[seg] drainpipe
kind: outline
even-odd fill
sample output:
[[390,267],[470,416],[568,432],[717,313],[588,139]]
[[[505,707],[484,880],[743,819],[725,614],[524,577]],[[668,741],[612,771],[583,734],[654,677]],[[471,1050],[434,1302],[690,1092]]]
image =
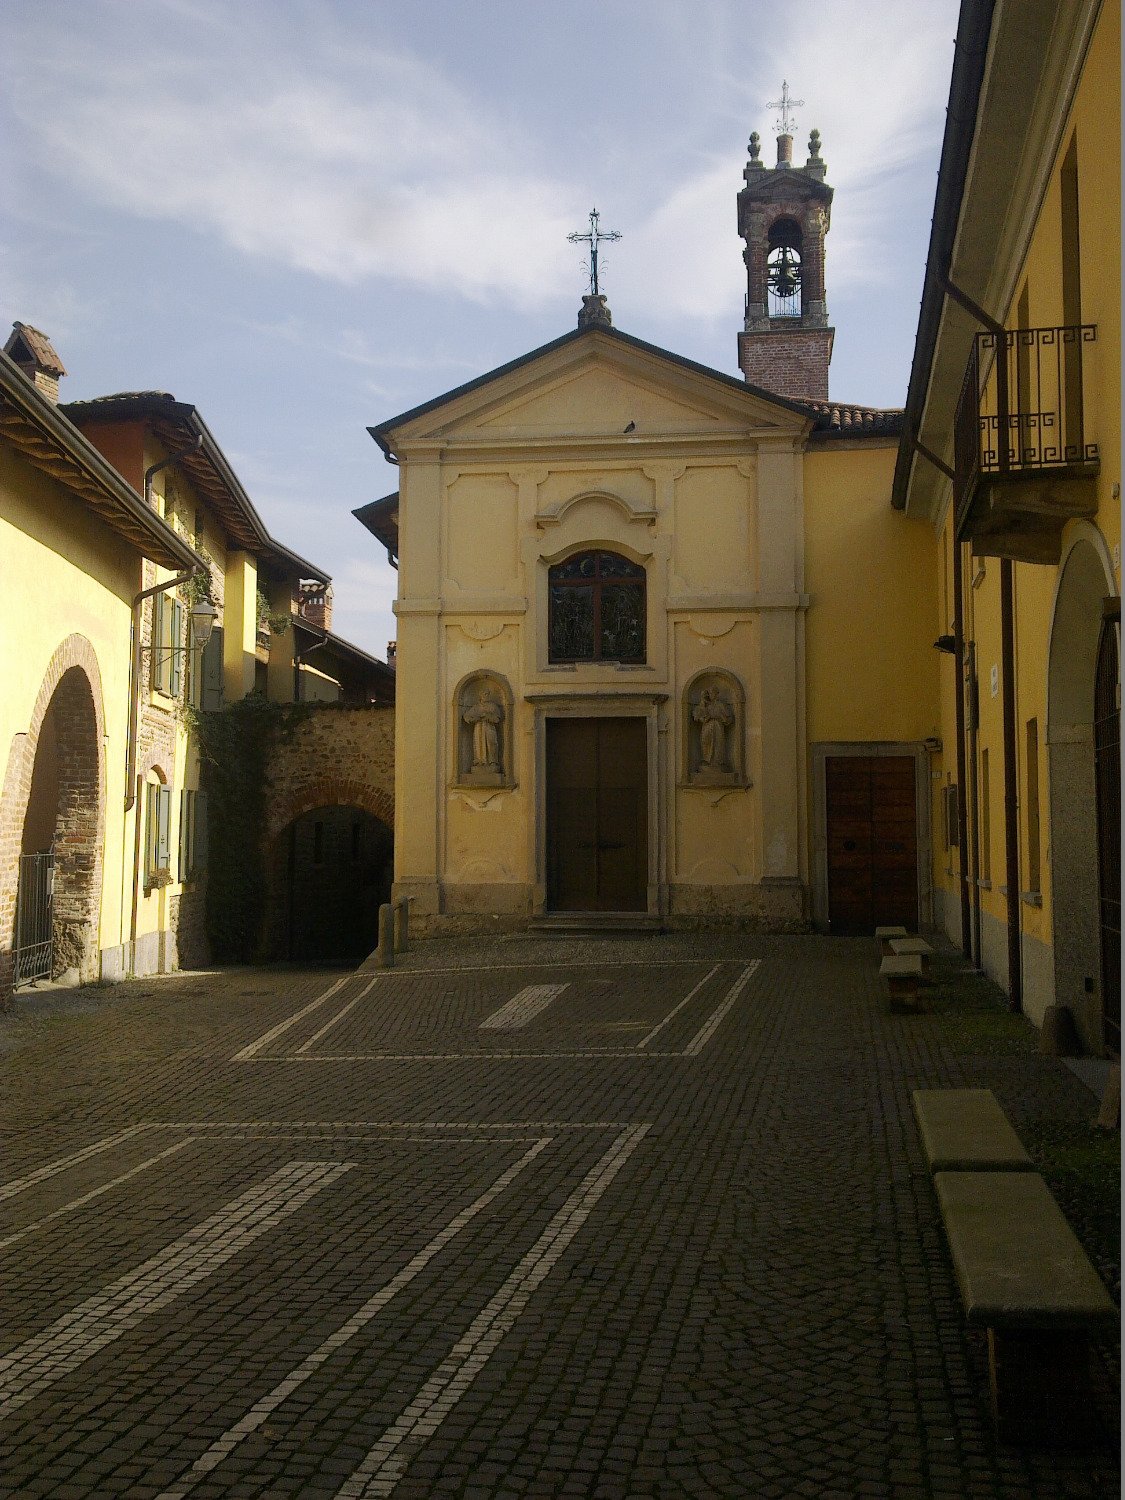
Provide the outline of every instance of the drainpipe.
[[967,960],[973,961],[970,920],[969,866],[965,726],[965,650],[963,604],[963,546],[953,537],[954,658],[957,677],[955,698],[956,766],[958,785],[957,809],[959,852],[959,877],[962,949]]
[[969,864],[972,899],[972,944],[974,965],[979,970],[984,970],[981,933],[980,796],[978,768],[979,688],[977,677],[975,640],[966,644],[965,677],[963,691],[966,687],[970,694],[971,717],[969,727],[969,759],[971,763],[970,783],[972,814],[970,860]]
[[1020,916],[1020,860],[1019,853],[1015,683],[1014,670],[1014,605],[1013,562],[1009,557],[1000,560],[1001,629],[1005,842],[1007,897],[1007,943],[1010,1011],[1017,1013],[1022,1012],[1022,978]]

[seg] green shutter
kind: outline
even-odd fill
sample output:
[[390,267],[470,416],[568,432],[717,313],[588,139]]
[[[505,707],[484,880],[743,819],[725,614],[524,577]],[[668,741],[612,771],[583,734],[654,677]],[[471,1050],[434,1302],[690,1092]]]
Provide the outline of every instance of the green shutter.
[[212,630],[206,646],[201,654],[201,673],[200,706],[203,711],[219,711],[223,705],[223,627],[216,625]]
[[194,801],[193,830],[193,869],[198,874],[206,870],[208,861],[208,813],[206,792],[197,792]]
[[150,645],[151,665],[151,684],[154,689],[162,691],[164,658],[164,632],[165,596],[157,593],[153,599]]
[[183,607],[179,599],[171,599],[171,608],[169,653],[170,665],[170,692],[173,697],[179,697],[182,689],[184,655],[182,650],[183,640]]
[[170,830],[171,808],[171,789],[161,786],[156,788],[157,817],[156,870],[162,872],[170,870]]
[[180,796],[178,847],[177,865],[179,882],[183,883],[190,875],[189,806],[190,793],[182,789]]
[[156,794],[160,788],[146,782],[145,789],[145,870],[146,884],[150,881],[156,869],[157,827]]

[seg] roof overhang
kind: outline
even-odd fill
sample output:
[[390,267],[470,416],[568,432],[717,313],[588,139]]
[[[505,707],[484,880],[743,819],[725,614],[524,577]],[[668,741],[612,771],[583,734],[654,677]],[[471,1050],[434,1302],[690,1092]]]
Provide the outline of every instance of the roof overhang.
[[398,554],[398,520],[399,492],[395,492],[355,509],[352,513],[376,538],[386,549],[392,565],[396,563]]
[[104,422],[142,422],[168,452],[177,451],[194,439],[200,439],[199,447],[180,456],[178,466],[217,516],[228,537],[240,548],[253,554],[274,576],[305,578],[328,584],[330,575],[273,539],[227,459],[196,407],[161,392],[147,392],[67,404],[62,410],[79,426]]
[[160,565],[176,570],[197,569],[204,565],[192,547],[147,506],[130,484],[112,467],[53,402],[41,393],[6,355],[0,353],[0,436],[36,467],[64,486],[143,556]]

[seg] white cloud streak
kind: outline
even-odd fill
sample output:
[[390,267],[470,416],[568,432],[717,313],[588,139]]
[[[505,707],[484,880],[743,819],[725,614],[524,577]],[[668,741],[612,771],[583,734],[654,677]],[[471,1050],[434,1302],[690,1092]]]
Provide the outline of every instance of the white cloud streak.
[[[563,143],[545,138],[536,116],[536,82],[501,112],[480,75],[454,79],[420,57],[371,45],[347,7],[225,7],[203,0],[155,0],[145,9],[104,0],[83,15],[73,6],[24,8],[8,72],[10,101],[38,167],[128,214],[180,224],[245,254],[346,286],[379,278],[481,302],[533,309],[575,285],[574,253],[565,242],[588,208]],[[761,101],[773,95],[783,72],[811,105],[800,117],[823,127],[838,216],[829,248],[832,284],[839,288],[861,275],[873,248],[894,232],[894,196],[886,186],[933,144],[951,61],[952,0],[826,0],[814,26],[793,26],[781,45],[747,41],[743,8],[710,7],[700,57],[682,56],[689,115],[669,111],[659,140],[645,143],[633,181],[618,186],[633,219],[613,258],[613,288],[627,288],[628,301],[675,316],[728,317],[740,301],[743,275],[733,216],[745,131],[757,127],[770,154],[770,113]],[[684,6],[652,0],[651,17],[674,37],[684,34]],[[344,338],[340,356],[379,368],[379,355]],[[728,72],[701,76],[722,54],[732,60]],[[153,16],[183,28],[169,39]]]

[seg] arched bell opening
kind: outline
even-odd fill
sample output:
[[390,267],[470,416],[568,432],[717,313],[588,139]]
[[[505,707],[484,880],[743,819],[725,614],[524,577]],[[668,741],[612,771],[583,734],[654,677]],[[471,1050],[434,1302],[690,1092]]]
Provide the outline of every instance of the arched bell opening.
[[782,217],[771,225],[768,236],[767,272],[768,310],[770,317],[800,317],[802,312],[802,231],[796,220],[790,217]]

